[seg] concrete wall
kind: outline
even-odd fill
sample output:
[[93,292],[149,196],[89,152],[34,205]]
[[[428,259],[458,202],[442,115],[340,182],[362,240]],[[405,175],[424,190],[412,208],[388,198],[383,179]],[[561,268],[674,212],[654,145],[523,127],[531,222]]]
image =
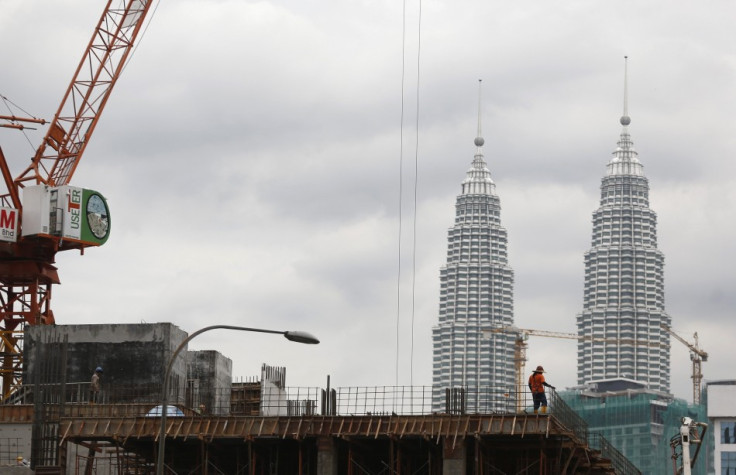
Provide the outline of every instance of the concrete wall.
[[286,368],[282,367],[272,367],[263,363],[261,371],[261,406],[260,415],[265,416],[283,416],[288,414],[288,408],[287,395],[285,389],[285,377]]
[[[33,383],[37,376],[45,380],[55,375],[41,375],[43,364],[41,358],[49,358],[40,351],[44,342],[63,341],[64,337],[68,338],[67,353],[67,383],[89,383],[92,374],[97,366],[103,367],[102,388],[109,398],[111,391],[124,391],[128,389],[160,386],[169,359],[175,350],[187,337],[186,333],[171,323],[155,323],[151,324],[122,324],[31,326],[25,331],[24,350],[24,381]],[[186,352],[182,352],[171,369],[172,402],[183,402],[186,379]]]
[[29,461],[31,457],[31,431],[32,427],[31,423],[0,423],[0,466],[15,465],[19,454]]
[[211,414],[222,415],[228,415],[230,411],[230,401],[232,381],[232,361],[218,352],[213,350],[191,351],[187,352],[188,366],[188,387],[197,388],[198,400],[194,406],[198,406],[201,402],[204,406],[204,411]]
[[736,455],[736,409],[733,402],[736,398],[736,380],[710,382],[706,383],[707,401],[707,413],[710,424],[709,430],[712,434],[714,440],[713,461],[713,473],[717,474],[726,473],[727,469],[734,470],[733,466],[726,467],[722,466],[722,457],[732,460]]
[[736,381],[725,381],[721,382],[707,383],[707,414],[709,418],[725,417],[736,418],[736,410],[734,407],[734,401],[736,398]]
[[25,475],[33,473],[28,467],[4,467],[0,466],[0,475]]

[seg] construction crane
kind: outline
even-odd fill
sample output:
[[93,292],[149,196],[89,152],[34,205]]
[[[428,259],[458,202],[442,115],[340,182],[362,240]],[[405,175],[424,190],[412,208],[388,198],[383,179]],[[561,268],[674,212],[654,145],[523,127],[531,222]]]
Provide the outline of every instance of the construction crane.
[[525,329],[514,326],[502,326],[482,330],[485,338],[494,333],[505,333],[515,335],[514,354],[515,373],[517,400],[516,399],[517,411],[523,411],[525,403],[522,390],[525,386],[524,378],[525,374],[526,352],[528,348],[527,340],[530,336],[537,336],[578,340],[594,341],[607,343],[630,344],[641,346],[662,346],[657,343],[644,342],[631,339],[615,339],[599,337],[582,336],[575,333],[555,332],[543,330],[529,329]]
[[[112,7],[113,0],[109,0],[60,105],[28,167],[14,179],[0,147],[0,166],[6,190],[0,197],[0,343],[2,394],[5,399],[20,385],[23,328],[27,325],[53,324],[55,320],[50,304],[53,284],[60,284],[55,261],[56,252],[74,249],[83,253],[85,248],[104,244],[109,236],[110,218],[108,206],[103,196],[98,192],[69,185],[112,90],[124,67],[151,5],[151,0],[115,0],[118,6]],[[24,122],[45,125],[44,119],[11,116],[0,116],[0,122],[5,127],[24,129]]]
[[524,329],[513,326],[503,326],[483,330],[484,337],[488,338],[492,333],[503,333],[515,335],[514,349],[515,381],[517,411],[521,412],[524,408],[525,402],[523,395],[525,368],[526,360],[527,362],[526,354],[528,347],[527,341],[530,335],[568,339],[580,339],[577,334],[570,333],[554,332],[542,330]]
[[693,381],[693,405],[699,405],[700,403],[701,388],[703,376],[702,371],[702,362],[708,361],[708,353],[699,347],[698,336],[697,332],[694,333],[694,345],[686,340],[673,331],[669,326],[662,324],[661,327],[676,339],[689,348],[690,352],[690,358],[692,362],[692,373],[691,377]]

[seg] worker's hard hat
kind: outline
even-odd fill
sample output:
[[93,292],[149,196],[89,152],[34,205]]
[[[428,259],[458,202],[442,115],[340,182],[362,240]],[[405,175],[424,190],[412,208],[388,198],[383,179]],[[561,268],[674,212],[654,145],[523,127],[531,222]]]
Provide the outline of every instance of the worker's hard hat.
[[95,372],[99,372],[102,373],[103,371],[102,367],[100,367],[98,366],[95,370]]
[[536,368],[535,372],[539,372],[541,373],[545,372],[543,367],[540,365]]
[[19,455],[17,458],[18,461],[22,461],[24,458],[23,456]]

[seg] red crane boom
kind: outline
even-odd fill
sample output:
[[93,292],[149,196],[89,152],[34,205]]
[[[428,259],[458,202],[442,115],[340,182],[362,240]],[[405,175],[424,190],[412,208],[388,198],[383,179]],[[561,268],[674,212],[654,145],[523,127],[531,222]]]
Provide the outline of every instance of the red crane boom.
[[133,43],[143,24],[142,20],[151,4],[150,0],[128,0],[123,8],[113,8],[109,0],[80,63],[51,124],[29,167],[15,181],[19,186],[28,181],[55,186],[68,184],[98,122],[102,111],[133,47]]

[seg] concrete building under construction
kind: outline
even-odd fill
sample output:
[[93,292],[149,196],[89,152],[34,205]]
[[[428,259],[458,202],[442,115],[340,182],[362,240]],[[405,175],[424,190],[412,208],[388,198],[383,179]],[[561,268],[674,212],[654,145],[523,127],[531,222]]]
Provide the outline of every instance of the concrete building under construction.
[[[507,404],[508,411],[478,412],[468,409],[466,401],[474,399],[461,390],[447,390],[444,411],[432,412],[432,387],[328,388],[288,388],[284,369],[264,366],[260,380],[232,384],[230,360],[216,352],[183,352],[172,365],[169,396],[170,406],[164,430],[163,474],[201,473],[295,474],[475,474],[508,473],[574,474],[635,473],[639,472],[602,438],[589,434],[586,425],[554,393],[550,395],[551,414],[537,415],[517,411],[514,400]],[[19,454],[29,460],[36,473],[95,474],[155,474],[161,430],[162,373],[174,351],[188,335],[174,325],[162,323],[138,325],[31,326],[26,332],[26,360],[23,389],[0,406],[0,458],[0,464],[11,464]],[[98,402],[90,405],[88,375],[106,358],[127,362],[135,371],[105,371],[105,381]],[[495,398],[509,397],[486,389]],[[500,398],[493,406],[504,406]]]

